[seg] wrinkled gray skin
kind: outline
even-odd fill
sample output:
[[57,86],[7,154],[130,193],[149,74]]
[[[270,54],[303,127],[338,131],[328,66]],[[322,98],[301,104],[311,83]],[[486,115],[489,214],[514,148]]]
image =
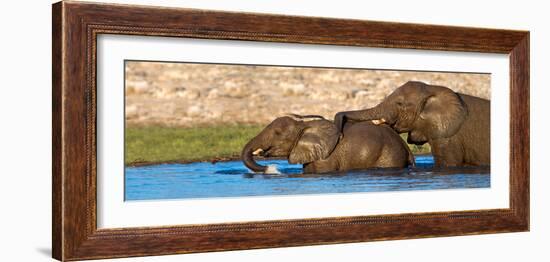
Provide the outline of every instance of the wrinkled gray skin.
[[368,122],[346,125],[343,137],[333,122],[318,116],[306,116],[290,115],[276,119],[266,127],[255,137],[246,144],[242,151],[242,159],[245,165],[254,172],[265,172],[268,167],[257,164],[253,159],[253,155],[260,155],[266,157],[286,157],[291,164],[303,164],[303,173],[320,173],[379,167],[405,167],[410,163],[414,166],[414,159],[406,144],[395,131],[385,125],[377,126]]
[[347,122],[366,121],[377,124],[386,123],[399,133],[408,133],[408,143],[419,145],[426,143],[430,144],[435,161],[435,165],[439,167],[475,165],[490,165],[490,101],[482,98],[456,93],[447,87],[428,85],[424,83],[411,81],[398,88],[382,102],[378,105],[370,109],[337,113],[335,117],[335,123],[340,130]]

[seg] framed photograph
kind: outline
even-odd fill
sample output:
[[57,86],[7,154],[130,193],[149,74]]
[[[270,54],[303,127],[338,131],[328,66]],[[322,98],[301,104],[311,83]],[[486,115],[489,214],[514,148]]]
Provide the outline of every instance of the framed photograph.
[[53,4],[53,257],[60,261],[371,241],[529,231],[529,32],[505,30],[212,11],[188,9],[72,2]]

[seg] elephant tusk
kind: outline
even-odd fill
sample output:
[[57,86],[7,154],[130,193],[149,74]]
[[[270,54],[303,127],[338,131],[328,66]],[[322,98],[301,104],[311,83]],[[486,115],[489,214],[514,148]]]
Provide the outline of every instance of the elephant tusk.
[[371,120],[372,123],[376,125],[379,125],[385,123],[386,121],[383,117],[382,119],[376,120]]
[[252,155],[256,156],[261,154],[264,150],[260,148],[256,149],[255,151],[253,151]]

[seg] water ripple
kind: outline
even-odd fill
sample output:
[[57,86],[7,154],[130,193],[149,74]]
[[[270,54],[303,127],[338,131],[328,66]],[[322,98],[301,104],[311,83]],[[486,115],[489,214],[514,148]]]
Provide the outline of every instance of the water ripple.
[[485,188],[490,187],[490,167],[474,167],[433,169],[433,156],[416,156],[417,167],[404,169],[373,169],[340,173],[316,174],[302,174],[301,165],[291,165],[283,160],[258,161],[263,165],[276,165],[281,174],[256,174],[251,172],[239,161],[220,162],[213,164],[205,162],[186,164],[167,164],[138,167],[126,167],[125,172],[125,200],[132,200],[177,199],[256,196],[336,193],[369,192],[471,188]]

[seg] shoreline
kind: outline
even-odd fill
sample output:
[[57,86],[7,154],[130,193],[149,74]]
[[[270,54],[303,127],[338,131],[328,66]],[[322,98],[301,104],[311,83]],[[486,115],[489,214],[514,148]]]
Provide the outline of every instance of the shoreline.
[[[217,162],[242,161],[241,156],[233,156],[229,157],[219,157],[211,159],[197,160],[176,160],[164,161],[140,162],[138,161],[130,163],[124,165],[125,168],[130,167],[139,167],[159,165],[170,164],[183,164],[200,163],[204,163],[209,162],[212,164],[216,164]],[[284,157],[271,157],[267,158],[263,157],[255,157],[256,160],[282,160],[287,159]],[[415,156],[422,156],[431,155],[431,153],[424,153],[420,154],[412,154]]]
[[[219,157],[211,159],[197,160],[175,160],[163,161],[141,162],[138,161],[130,163],[124,165],[126,169],[126,167],[138,167],[158,165],[169,164],[182,164],[201,163],[205,163],[210,162],[211,164],[215,164],[218,162],[241,161],[242,161],[241,156],[232,156],[230,157]],[[282,160],[287,158],[281,157],[271,157],[267,158],[263,157],[256,157],[256,160]]]

